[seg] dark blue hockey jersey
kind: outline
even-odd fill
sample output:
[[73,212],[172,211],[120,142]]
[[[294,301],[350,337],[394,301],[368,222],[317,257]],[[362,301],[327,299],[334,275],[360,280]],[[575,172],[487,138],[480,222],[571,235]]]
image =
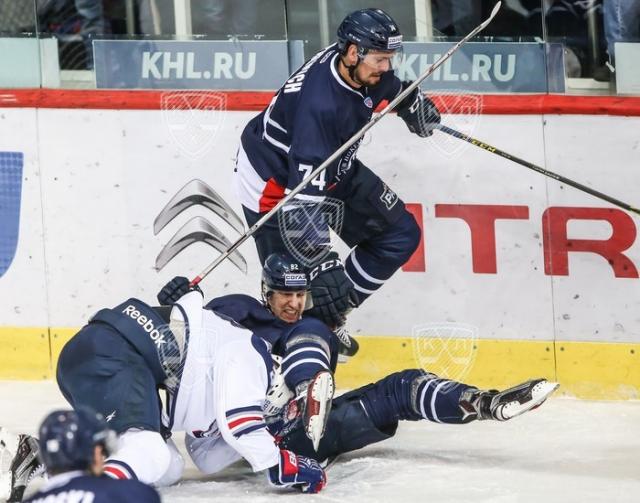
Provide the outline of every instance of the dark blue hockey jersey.
[[40,491],[24,502],[33,503],[49,503],[53,501],[57,502],[78,503],[124,503],[128,502],[143,503],[155,503],[161,501],[157,491],[153,488],[138,481],[132,480],[116,480],[106,476],[96,477],[80,472],[70,472],[51,477]]
[[158,384],[162,383],[167,378],[166,370],[171,369],[175,366],[179,367],[183,352],[166,322],[154,308],[135,298],[131,298],[112,309],[105,308],[97,312],[91,319],[89,323],[103,323],[112,327],[123,337],[129,341],[143,357]]
[[[391,72],[384,73],[376,86],[353,89],[338,73],[338,50],[335,44],[320,52],[294,73],[277,93],[268,108],[248,123],[241,137],[242,147],[238,154],[236,188],[242,204],[253,211],[262,212],[270,210],[288,190],[292,189],[316,167],[322,163],[371,119],[373,112],[381,101],[394,99],[402,89],[401,81]],[[311,198],[328,195],[342,181],[348,179],[351,165],[360,144],[360,139],[325,171],[307,185],[301,195]]]
[[[289,386],[292,390],[298,382],[311,378],[321,368],[326,368],[335,371],[337,360],[338,339],[325,324],[314,318],[304,318],[294,323],[286,323],[278,319],[261,303],[252,297],[240,294],[214,298],[205,307],[230,318],[237,323],[252,332],[270,345],[272,353],[284,358],[283,368],[292,367],[285,378]],[[290,342],[298,336],[312,335],[323,342],[319,343],[313,341],[302,344],[309,348],[310,355],[307,351],[299,351],[303,347],[299,344],[289,352]],[[320,351],[312,347],[319,346]]]

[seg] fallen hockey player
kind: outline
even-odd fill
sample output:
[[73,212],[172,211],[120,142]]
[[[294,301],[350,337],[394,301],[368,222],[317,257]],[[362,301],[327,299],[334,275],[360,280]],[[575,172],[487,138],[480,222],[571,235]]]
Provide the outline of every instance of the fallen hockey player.
[[[266,470],[270,482],[277,486],[295,486],[306,492],[318,492],[326,483],[325,473],[319,464],[338,455],[394,436],[399,420],[427,420],[445,423],[467,423],[474,420],[507,420],[540,405],[558,385],[539,378],[502,392],[481,390],[465,384],[442,379],[421,369],[404,370],[332,400],[331,357],[324,350],[325,339],[314,333],[315,329],[327,330],[315,320],[287,341],[294,342],[276,369],[272,365],[272,346],[254,334],[267,333],[256,324],[254,332],[241,328],[222,314],[203,307],[200,291],[188,291],[171,307],[153,308],[133,298],[115,308],[102,310],[65,346],[58,367],[58,382],[64,394],[73,406],[90,405],[108,417],[113,428],[120,433],[118,448],[106,462],[105,473],[118,478],[134,478],[161,486],[178,481],[185,465],[173,442],[161,434],[159,388],[167,389],[169,400],[164,427],[176,431],[184,431],[187,451],[201,472],[213,475],[243,457],[255,471]],[[281,256],[277,268],[269,267],[264,306],[257,304],[272,330],[277,325],[285,332],[298,323],[306,302],[307,284]],[[286,380],[295,371],[316,374],[302,389]],[[276,282],[286,286],[287,278],[297,283],[282,291],[272,287]],[[29,480],[29,473],[16,473],[15,480]],[[297,348],[304,340],[311,345]],[[273,324],[276,317],[282,324]]]
[[[477,420],[505,421],[539,406],[559,385],[544,379],[534,379],[500,392],[495,390],[481,390],[469,385],[441,378],[422,369],[409,369],[389,375],[377,382],[349,392],[324,405],[322,401],[331,397],[323,396],[315,397],[328,415],[317,419],[325,425],[324,434],[316,449],[306,431],[303,412],[309,408],[306,386],[301,394],[291,374],[295,369],[307,376],[319,371],[320,375],[335,370],[335,366],[327,366],[329,361],[321,349],[321,342],[316,342],[317,347],[295,352],[283,358],[276,358],[271,386],[264,407],[269,430],[279,441],[280,445],[322,462],[334,458],[338,455],[393,437],[401,420],[415,421],[423,419],[441,423],[462,424]],[[289,285],[286,280],[301,271],[301,265],[286,254],[272,254],[266,259],[262,277],[263,304],[250,297],[242,295],[231,295],[213,299],[207,306],[223,313],[268,341],[272,348],[278,348],[286,338],[281,335],[301,320],[307,302],[308,288],[301,280]],[[174,278],[159,295],[160,302],[169,302],[190,290],[187,278]],[[299,332],[301,339],[323,341],[326,328],[314,321]],[[320,334],[313,333],[320,326]],[[210,442],[204,438],[201,443]]]

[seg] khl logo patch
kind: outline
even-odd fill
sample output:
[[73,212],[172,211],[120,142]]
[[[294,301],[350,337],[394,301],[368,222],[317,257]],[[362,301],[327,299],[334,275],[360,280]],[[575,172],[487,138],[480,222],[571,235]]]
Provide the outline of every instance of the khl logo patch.
[[15,255],[18,240],[19,228],[21,194],[24,157],[22,152],[0,152],[0,278],[7,271]]

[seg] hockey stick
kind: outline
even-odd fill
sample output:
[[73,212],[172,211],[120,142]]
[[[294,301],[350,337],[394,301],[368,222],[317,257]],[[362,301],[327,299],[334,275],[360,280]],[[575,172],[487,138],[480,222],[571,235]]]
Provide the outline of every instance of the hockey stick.
[[304,189],[310,181],[315,178],[354,144],[380,120],[408,96],[427,78],[441,66],[464,44],[485,28],[493,19],[501,8],[501,1],[497,1],[489,17],[453,46],[432,65],[421,74],[418,78],[393,100],[379,113],[374,115],[370,121],[366,124],[319,166],[312,171],[293,189],[268,212],[264,215],[235,242],[226,252],[221,255],[192,280],[190,285],[195,286],[233,252],[261,227],[281,208]]
[[548,177],[587,193],[598,198],[613,204],[623,209],[640,215],[640,209],[633,207],[630,205],[563,176],[547,170],[534,164],[514,156],[493,146],[464,134],[441,124],[434,127],[445,133],[460,139],[491,153],[498,155],[506,159],[514,162]]

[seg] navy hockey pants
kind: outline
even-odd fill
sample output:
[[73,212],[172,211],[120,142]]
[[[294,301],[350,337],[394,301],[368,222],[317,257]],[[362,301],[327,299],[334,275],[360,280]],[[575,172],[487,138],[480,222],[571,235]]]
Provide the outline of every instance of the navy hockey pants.
[[[341,239],[351,247],[357,247],[345,262],[347,273],[356,286],[357,293],[361,302],[377,289],[388,279],[408,260],[419,245],[421,232],[412,214],[407,211],[403,202],[378,176],[358,160],[354,160],[352,168],[348,174],[348,178],[341,181],[333,191],[328,192],[327,196],[342,201],[344,205],[344,214],[342,226],[338,233]],[[272,253],[289,253],[280,230],[277,217],[273,217],[262,226],[254,235],[260,261],[264,263],[266,257]],[[262,215],[243,207],[248,226],[254,225]]]
[[108,325],[94,322],[84,327],[63,347],[57,366],[57,381],[61,392],[73,407],[88,406],[105,416],[111,428],[120,433],[130,428],[137,428],[159,432],[161,405],[154,377],[141,355],[116,331]]
[[376,384],[371,384],[347,393],[333,400],[332,408],[330,412],[325,434],[321,440],[317,453],[314,449],[312,444],[301,425],[283,438],[279,445],[283,448],[289,449],[297,454],[313,458],[319,461],[330,460],[340,454],[356,450],[371,444],[385,440],[394,436],[398,425],[398,421],[393,421],[381,428],[376,427],[366,412],[361,401],[364,395],[371,392],[376,393]]

